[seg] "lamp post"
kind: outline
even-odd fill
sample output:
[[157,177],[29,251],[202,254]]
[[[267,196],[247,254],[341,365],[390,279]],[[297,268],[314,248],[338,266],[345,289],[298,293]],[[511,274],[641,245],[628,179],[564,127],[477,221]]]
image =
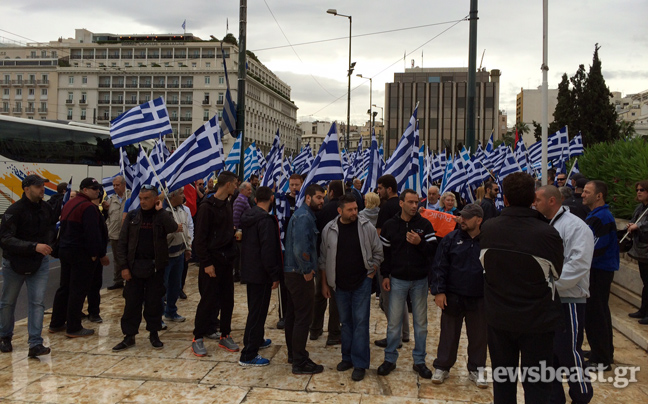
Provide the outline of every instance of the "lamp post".
[[348,76],[348,85],[347,108],[347,123],[346,146],[346,150],[349,150],[350,124],[350,104],[351,82],[351,75],[353,71],[355,64],[351,62],[351,50],[352,28],[352,16],[348,15],[339,14],[336,9],[328,9],[327,13],[332,15],[337,16],[345,17],[349,19],[349,49]]
[[365,77],[361,74],[357,74],[356,76],[360,78],[368,79],[370,83],[370,107],[369,111],[370,119],[370,127],[373,128],[373,125],[371,121],[372,119],[373,114],[372,107],[372,78],[368,77]]
[[384,108],[382,107],[380,107],[374,104],[372,104],[373,107],[380,108],[381,110],[381,121],[384,127]]

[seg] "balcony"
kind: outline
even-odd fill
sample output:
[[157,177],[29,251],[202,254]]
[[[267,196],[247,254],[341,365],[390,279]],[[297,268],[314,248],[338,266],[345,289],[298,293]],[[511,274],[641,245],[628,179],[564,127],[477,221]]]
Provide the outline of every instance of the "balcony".
[[139,104],[143,104],[148,102],[152,100],[148,99],[148,100],[146,99],[140,99],[139,102]]
[[178,105],[179,103],[179,101],[177,100],[170,100],[166,102],[169,105]]
[[106,82],[107,83],[99,83],[99,88],[110,88],[110,83]]
[[105,59],[107,58],[107,54],[103,53],[104,54],[98,54],[96,55],[96,59]]
[[196,59],[200,58],[200,54],[192,54],[187,58],[192,59]]
[[101,115],[97,117],[97,120],[100,121],[107,121],[109,120],[109,116],[107,115]]
[[3,114],[8,114],[10,113],[10,109],[8,108],[0,108],[0,113]]
[[140,83],[139,86],[141,88],[151,88],[151,83]]
[[23,80],[12,80],[12,85],[17,86],[22,86],[24,82]]
[[26,114],[32,114],[32,116],[35,112],[35,108],[26,108],[25,110]]
[[36,85],[36,81],[35,79],[33,80],[25,80],[24,83],[26,86],[34,86]]
[[81,54],[79,53],[73,53],[70,55],[70,59],[81,59]]
[[161,58],[164,59],[172,59],[173,57],[173,55],[171,54],[165,54],[161,55]]
[[22,108],[13,108],[12,111],[15,114],[21,114],[22,112]]
[[81,115],[80,118],[80,120],[86,120],[86,115]]
[[112,101],[111,99],[111,104],[118,104],[120,105],[124,103],[124,100],[122,99],[113,99]]
[[135,54],[134,59],[146,59],[146,55],[141,55],[141,54],[140,55],[136,55]]
[[126,88],[136,88],[138,87],[137,83],[127,83],[126,86]]
[[12,84],[11,80],[5,80],[0,82],[0,86],[4,87],[9,86]]
[[98,104],[101,105],[110,104],[110,100],[102,99],[104,100],[99,99],[101,100],[98,100]]
[[192,105],[193,103],[193,101],[191,100],[182,100],[181,103],[183,105]]
[[189,122],[193,120],[193,118],[191,117],[182,117],[181,116],[180,121],[189,121]]
[[38,108],[38,113],[41,114],[47,114],[48,112],[48,108]]
[[83,59],[94,59],[94,54],[90,54],[88,55],[83,55]]
[[179,88],[179,84],[175,83],[171,84],[169,84],[168,83],[167,88]]
[[171,116],[170,119],[171,122],[176,122],[178,121],[178,117],[176,116]]
[[181,87],[182,88],[193,88],[193,83],[184,83],[186,84],[182,84]]
[[111,87],[114,88],[124,88],[124,84],[123,82],[119,82],[117,83],[113,83]]
[[210,101],[208,100],[203,100],[202,103],[202,105],[209,105],[210,103]]
[[155,53],[151,54],[149,54],[148,57],[150,59],[157,59],[159,58],[159,54]]
[[211,118],[209,116],[203,116],[203,121],[207,121]]
[[48,86],[49,84],[49,80],[38,80],[37,83],[38,86]]
[[137,101],[136,99],[132,99],[128,100],[128,98],[125,102],[126,104],[131,105],[137,105]]
[[120,55],[118,54],[109,54],[108,57],[108,59],[119,59],[120,57]]
[[178,54],[176,54],[175,57],[177,59],[185,59],[187,57],[186,54],[182,53]]
[[131,59],[133,58],[133,54],[131,53],[125,53],[127,54],[122,54],[121,58],[124,59]]
[[203,53],[202,58],[208,58],[212,59],[215,58],[215,54],[213,53]]
[[87,105],[87,99],[80,99],[79,101],[79,105]]
[[165,84],[163,83],[155,83],[154,85],[153,83],[153,88],[165,88]]
[[220,99],[216,101],[216,105],[222,105],[224,104],[224,100]]
[[72,99],[68,99],[64,102],[66,102],[66,105],[72,105],[74,104],[74,100]]

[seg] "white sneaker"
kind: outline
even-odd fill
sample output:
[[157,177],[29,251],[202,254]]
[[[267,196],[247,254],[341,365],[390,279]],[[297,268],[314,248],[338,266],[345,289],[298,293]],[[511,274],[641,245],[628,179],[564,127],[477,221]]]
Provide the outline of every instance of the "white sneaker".
[[473,381],[479,389],[484,389],[488,387],[488,382],[476,371],[469,371],[469,380]]
[[447,371],[439,369],[435,369],[431,381],[435,384],[442,384],[448,377],[449,379],[449,371]]

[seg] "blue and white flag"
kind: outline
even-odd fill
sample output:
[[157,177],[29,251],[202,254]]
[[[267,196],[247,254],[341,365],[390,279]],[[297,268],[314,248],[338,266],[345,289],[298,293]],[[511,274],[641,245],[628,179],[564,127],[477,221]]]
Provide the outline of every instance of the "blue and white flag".
[[72,176],[67,184],[66,191],[63,197],[62,202],[61,208],[70,200],[72,188],[72,182],[73,178]]
[[552,161],[554,160],[561,159],[563,155],[563,149],[569,149],[569,142],[567,126],[565,126],[557,132],[549,137],[548,142],[547,151],[548,157],[548,161]]
[[418,164],[418,146],[416,143],[416,129],[417,125],[416,120],[418,103],[409,121],[408,125],[399,142],[394,152],[387,162],[382,175],[392,174],[396,179],[399,193],[405,189],[407,178],[413,173],[413,155],[417,156],[417,166]]
[[133,108],[111,121],[110,132],[111,139],[115,148],[122,147],[131,144],[137,143],[144,140],[157,138],[163,135],[173,133],[172,129],[163,97],[158,98]]
[[146,151],[140,146],[137,161],[135,165],[135,176],[131,192],[130,203],[128,210],[130,212],[135,210],[140,207],[139,194],[143,185],[155,185],[153,181],[157,182],[147,158]]
[[248,181],[252,174],[258,174],[261,168],[259,162],[258,155],[258,151],[256,147],[256,143],[252,142],[245,151],[244,156],[244,181]]
[[151,152],[149,157],[154,168],[156,172],[159,172],[162,168],[167,159],[170,155],[170,153],[166,147],[165,142],[161,136],[156,142]]
[[333,180],[342,180],[344,175],[342,167],[339,147],[337,125],[333,122],[330,129],[321,146],[297,198],[296,206],[300,206],[304,200],[305,196],[305,191],[308,186],[313,183],[327,183]]
[[218,171],[224,167],[220,128],[216,117],[213,117],[182,143],[178,149],[170,156],[160,174],[160,178],[165,181],[170,192],[180,188],[192,182],[205,177],[209,172]]
[[573,165],[571,169],[571,172],[568,179],[571,179],[572,176],[577,173],[580,173],[578,162],[578,160],[576,160]]
[[584,147],[581,133],[579,132],[569,143],[569,158],[571,158],[585,154],[584,153]]
[[529,146],[528,151],[527,149],[528,153],[529,160],[532,165],[540,164],[541,163],[542,153],[542,143],[543,142],[539,141]]
[[511,147],[506,147],[503,156],[505,157],[502,159],[501,166],[497,169],[498,175],[498,179],[502,180],[508,175],[513,173],[522,171],[513,153],[510,148]]
[[294,172],[297,173],[301,173],[305,165],[307,164],[309,159],[309,154],[312,158],[312,152],[310,143],[304,146],[300,152],[295,158],[292,163]]
[[226,170],[230,171],[235,172],[236,168],[240,163],[241,145],[241,141],[242,135],[239,135],[233,145],[225,161]]
[[221,50],[226,86],[224,105],[220,124],[223,135],[229,133],[233,137],[237,137],[237,132],[236,128],[237,122],[237,107],[232,98],[227,71],[225,53],[221,43]]
[[184,31],[186,28],[186,19],[185,19],[182,24],[182,27]]
[[266,171],[261,181],[261,186],[266,186],[271,188],[276,185],[277,185],[283,172],[283,161],[284,145],[281,145],[277,151],[272,153],[268,161]]
[[369,150],[369,161],[367,169],[367,175],[364,181],[363,187],[361,192],[363,195],[374,190],[377,186],[377,179],[382,175],[381,170],[381,166],[380,162],[381,158],[379,153],[377,140],[375,134],[375,132],[372,128],[371,140],[371,144]]
[[102,181],[102,187],[107,197],[111,196],[111,195],[115,194],[115,191],[113,185],[113,181],[116,177],[121,175],[122,174],[118,173],[113,176],[103,178]]

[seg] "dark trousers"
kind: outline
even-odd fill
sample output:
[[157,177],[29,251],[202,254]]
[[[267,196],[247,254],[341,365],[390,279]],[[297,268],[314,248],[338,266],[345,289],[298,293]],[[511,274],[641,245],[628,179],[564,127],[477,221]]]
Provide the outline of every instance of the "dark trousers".
[[[523,369],[530,367],[540,368],[540,362],[545,361],[545,367],[551,367],[553,362],[553,352],[554,332],[532,333],[523,333],[501,330],[488,326],[488,346],[494,375],[493,390],[494,403],[499,404],[517,403],[517,371],[512,379],[506,371],[506,381],[494,379],[498,368],[503,367],[510,369],[517,369],[520,365]],[[525,404],[547,404],[551,393],[552,383],[540,381],[534,382],[525,379],[522,383],[524,391]]]
[[279,304],[278,313],[279,319],[284,319],[287,305],[288,291],[285,283],[285,279],[283,271],[280,274],[280,282],[278,290],[279,296]]
[[437,357],[433,363],[434,368],[449,371],[456,362],[462,327],[464,319],[466,323],[466,331],[468,342],[467,353],[468,351],[468,358],[467,367],[469,371],[476,371],[480,368],[485,368],[487,352],[487,324],[485,316],[484,298],[475,299],[476,305],[473,310],[466,310],[457,315],[447,314],[445,310],[441,313],[441,328],[437,353]]
[[124,313],[121,319],[121,327],[124,335],[137,335],[142,318],[142,312],[147,324],[145,328],[149,331],[158,331],[162,329],[161,320],[163,309],[162,299],[165,293],[164,280],[164,270],[159,270],[148,278],[133,278],[125,283],[123,294],[125,301]]
[[[585,377],[582,351],[583,333],[585,313],[585,303],[563,303],[564,330],[556,332],[554,340],[554,369],[565,367],[571,370],[566,374],[569,387],[569,395],[573,403],[589,403],[593,395],[593,390],[589,378]],[[566,399],[562,382],[557,378],[553,381],[552,388],[552,393],[550,402],[553,404],[566,404]]]
[[264,329],[271,298],[272,288],[272,284],[255,284],[247,283],[248,314],[246,324],[244,335],[244,347],[241,353],[240,361],[248,361],[253,359],[258,355],[259,348],[264,341]]
[[341,339],[340,321],[336,298],[327,299],[322,295],[321,288],[321,276],[320,271],[317,271],[317,275],[315,278],[315,285],[313,313],[313,319],[310,328],[310,333],[322,333],[323,331],[324,315],[326,311],[328,301],[329,308],[328,331],[328,340],[337,340]]
[[123,283],[124,281],[121,275],[121,263],[118,259],[116,251],[118,247],[118,240],[110,240],[110,244],[113,255],[113,282],[116,284]]
[[[189,261],[185,260],[182,274],[181,283],[181,290],[183,290],[186,282],[186,279],[188,271],[188,267]],[[192,253],[192,259],[193,257],[193,251]]]
[[89,290],[93,272],[96,262],[91,260],[91,257],[82,254],[75,250],[65,249],[60,249],[61,272],[60,279],[60,285],[56,292],[54,299],[50,327],[53,328],[61,327],[67,323],[67,332],[71,333],[76,332],[82,329],[81,316],[83,305]]
[[640,275],[643,283],[641,306],[639,310],[643,315],[643,317],[648,317],[648,262],[640,262],[638,263]]
[[298,273],[285,273],[285,281],[288,291],[287,307],[285,315],[285,335],[288,353],[288,357],[293,359],[293,365],[302,365],[305,361],[309,359],[309,354],[306,348],[309,330],[313,315],[314,289],[314,280],[306,281],[303,275]]
[[222,336],[228,336],[231,332],[231,322],[234,304],[234,288],[232,268],[230,264],[224,261],[216,267],[216,277],[212,278],[207,275],[202,265],[199,270],[198,281],[201,298],[197,308],[195,319],[194,337],[198,339],[210,334],[213,332],[214,322],[214,311],[220,307],[220,327]]
[[98,259],[94,263],[94,267],[90,283],[90,287],[87,298],[88,304],[88,315],[99,316],[100,312],[100,291],[102,287],[103,270],[103,266]]
[[587,300],[586,309],[585,329],[587,334],[587,338],[591,349],[591,362],[598,363],[605,365],[610,365],[613,361],[614,348],[613,343],[613,333],[609,303],[610,288],[614,277],[614,272],[592,268],[590,271],[590,296]]

